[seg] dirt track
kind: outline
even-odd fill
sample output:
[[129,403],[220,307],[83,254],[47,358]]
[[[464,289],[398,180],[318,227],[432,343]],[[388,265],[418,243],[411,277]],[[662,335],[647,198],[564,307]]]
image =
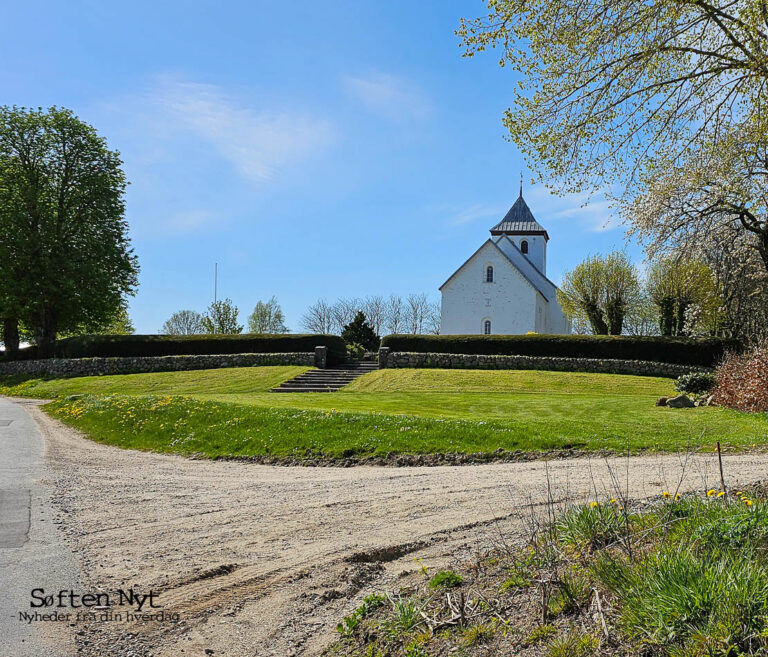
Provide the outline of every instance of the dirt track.
[[[396,585],[397,577],[420,568],[417,559],[431,570],[454,559],[470,558],[480,547],[521,538],[520,513],[531,497],[536,505],[546,501],[545,463],[537,462],[451,467],[288,468],[233,462],[215,462],[122,450],[89,442],[28,405],[46,439],[48,461],[62,529],[82,562],[85,577],[92,587],[154,589],[165,611],[180,613],[181,623],[87,628],[79,638],[84,654],[175,656],[186,655],[266,656],[317,655],[334,638],[336,623],[369,592]],[[593,495],[596,486],[601,497],[615,497],[606,461],[575,459],[548,462],[549,478],[554,498],[580,500]],[[657,495],[678,485],[683,455],[633,457],[629,463],[629,492],[632,497]],[[768,455],[726,456],[724,465],[731,484],[765,478]],[[699,455],[689,460],[682,490],[718,485],[714,455]],[[625,486],[627,460],[615,459],[610,466]]]

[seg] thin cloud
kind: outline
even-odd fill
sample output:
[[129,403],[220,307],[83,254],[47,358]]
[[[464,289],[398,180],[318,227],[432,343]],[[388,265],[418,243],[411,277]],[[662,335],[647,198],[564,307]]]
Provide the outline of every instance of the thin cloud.
[[364,76],[347,76],[342,79],[342,85],[347,93],[361,102],[370,111],[391,120],[398,120],[421,119],[430,116],[433,110],[432,104],[422,91],[410,82],[386,73],[377,72]]
[[525,192],[524,194],[535,216],[545,223],[548,220],[566,220],[578,222],[586,232],[606,232],[618,228],[620,223],[614,214],[610,204],[600,194],[591,196],[584,194],[569,194],[562,196],[557,196],[549,192],[546,188],[539,186]]
[[220,225],[221,218],[215,213],[207,210],[199,209],[176,213],[172,216],[167,226],[177,232],[187,233],[202,230],[214,225]]
[[310,156],[326,147],[334,140],[334,130],[329,122],[307,114],[281,110],[267,109],[235,97],[223,88],[215,85],[190,82],[162,82],[153,94],[155,102],[177,128],[188,130],[210,144],[248,180],[259,182],[271,180],[286,166]]
[[500,205],[484,204],[473,204],[457,212],[455,212],[450,220],[450,224],[455,225],[461,225],[484,219],[493,219],[500,220],[503,216],[507,209]]

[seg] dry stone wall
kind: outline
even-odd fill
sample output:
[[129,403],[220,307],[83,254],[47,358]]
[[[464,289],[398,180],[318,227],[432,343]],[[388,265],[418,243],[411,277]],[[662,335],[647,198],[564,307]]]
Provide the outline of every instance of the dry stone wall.
[[[182,355],[151,357],[129,357],[27,360],[0,362],[0,375],[83,376],[150,372],[195,370],[266,365],[293,365],[316,366],[316,354],[312,352],[296,352],[294,353],[264,353],[209,355]],[[326,367],[323,361],[319,366]]]
[[525,369],[622,374],[668,377],[676,377],[694,371],[709,371],[703,367],[648,361],[579,358],[526,356],[514,355],[480,355],[406,352],[390,352],[388,348],[382,348],[379,355],[381,368],[434,368],[457,369]]

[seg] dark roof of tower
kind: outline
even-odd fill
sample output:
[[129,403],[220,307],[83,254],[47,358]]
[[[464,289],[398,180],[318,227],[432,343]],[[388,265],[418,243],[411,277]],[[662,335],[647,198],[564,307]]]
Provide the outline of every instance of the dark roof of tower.
[[523,198],[522,189],[519,197],[501,221],[490,229],[491,235],[499,235],[503,234],[514,235],[543,235],[547,241],[549,237],[545,229],[536,220],[527,204]]

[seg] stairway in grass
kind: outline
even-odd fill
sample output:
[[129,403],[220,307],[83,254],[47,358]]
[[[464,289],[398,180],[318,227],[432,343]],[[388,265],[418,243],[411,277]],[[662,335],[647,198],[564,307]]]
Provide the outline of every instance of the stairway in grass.
[[361,361],[331,366],[325,369],[317,369],[308,371],[282,383],[269,391],[278,393],[285,392],[335,392],[360,376],[378,369],[378,363],[373,361]]

